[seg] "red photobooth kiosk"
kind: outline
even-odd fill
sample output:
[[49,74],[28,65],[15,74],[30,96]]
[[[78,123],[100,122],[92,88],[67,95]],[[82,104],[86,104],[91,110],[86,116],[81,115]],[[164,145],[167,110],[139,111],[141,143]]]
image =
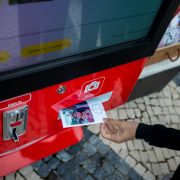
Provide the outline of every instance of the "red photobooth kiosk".
[[126,102],[143,68],[146,57],[151,56],[155,50],[178,6],[180,0],[128,0],[124,1],[114,0],[94,1],[82,0],[0,0],[0,123],[0,176],[3,176],[69,146],[79,142],[83,137],[83,133],[81,127],[68,128],[62,128],[62,124],[58,117],[59,111],[63,108],[85,101],[89,99],[101,96],[102,102],[106,110],[114,108]]

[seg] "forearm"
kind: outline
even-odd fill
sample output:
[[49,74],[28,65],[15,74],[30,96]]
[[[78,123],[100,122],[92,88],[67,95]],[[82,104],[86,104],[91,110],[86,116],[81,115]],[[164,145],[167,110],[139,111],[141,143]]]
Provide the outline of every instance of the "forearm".
[[159,125],[148,125],[141,123],[140,123],[137,128],[136,133],[136,138],[139,139],[143,139],[151,145],[157,146],[160,147],[165,147],[170,149],[179,150],[180,150],[180,130],[178,130],[170,128],[166,128],[165,126]]

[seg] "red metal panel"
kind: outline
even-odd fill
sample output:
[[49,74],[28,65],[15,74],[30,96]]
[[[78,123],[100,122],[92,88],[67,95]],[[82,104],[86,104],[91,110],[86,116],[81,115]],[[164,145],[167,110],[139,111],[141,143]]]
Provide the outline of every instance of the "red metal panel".
[[[142,70],[146,58],[144,58],[133,62],[112,68],[95,73],[52,86],[21,96],[8,100],[0,102],[0,120],[2,121],[2,116],[3,112],[27,104],[29,107],[27,131],[24,135],[20,136],[20,142],[15,143],[11,140],[4,141],[2,137],[2,123],[0,125],[0,176],[4,175],[42,158],[58,151],[59,150],[76,143],[82,138],[82,129],[78,127],[74,128],[63,129],[61,123],[58,119],[58,111],[63,108],[112,91],[112,95],[109,101],[104,103],[105,109],[108,110],[113,108],[126,102]],[[94,82],[99,82],[98,87],[88,92],[87,86]],[[63,94],[58,94],[57,90],[59,86],[65,86],[67,91]]]

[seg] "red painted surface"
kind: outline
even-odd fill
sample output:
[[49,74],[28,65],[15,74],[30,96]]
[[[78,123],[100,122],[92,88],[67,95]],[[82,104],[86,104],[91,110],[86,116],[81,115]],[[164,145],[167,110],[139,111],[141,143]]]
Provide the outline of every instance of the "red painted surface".
[[[29,107],[27,131],[21,136],[19,142],[15,143],[11,140],[4,141],[2,137],[2,123],[0,125],[0,176],[4,175],[49,155],[80,141],[83,135],[81,127],[63,129],[61,122],[58,118],[58,111],[62,108],[67,107],[86,100],[103,94],[112,91],[112,95],[109,101],[104,103],[105,109],[108,110],[116,107],[126,102],[143,68],[146,58],[144,58],[133,62],[105,70],[85,76],[52,86],[21,96],[8,100],[0,102],[0,120],[2,121],[2,116],[3,112],[27,104]],[[95,81],[98,83],[98,88],[94,89],[91,86],[92,91],[88,92],[86,87]],[[66,92],[63,94],[57,94],[57,88],[62,85],[66,87]]]

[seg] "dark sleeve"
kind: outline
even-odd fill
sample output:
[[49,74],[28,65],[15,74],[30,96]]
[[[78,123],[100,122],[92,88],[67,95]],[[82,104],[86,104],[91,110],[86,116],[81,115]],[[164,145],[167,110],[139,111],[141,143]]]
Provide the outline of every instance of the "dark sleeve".
[[151,145],[152,145],[160,147],[165,147],[167,148],[176,150],[180,150],[180,130],[177,130],[172,128],[168,128],[162,125],[149,125],[141,123],[140,123],[137,128],[136,133],[136,138],[139,139],[143,139]]

